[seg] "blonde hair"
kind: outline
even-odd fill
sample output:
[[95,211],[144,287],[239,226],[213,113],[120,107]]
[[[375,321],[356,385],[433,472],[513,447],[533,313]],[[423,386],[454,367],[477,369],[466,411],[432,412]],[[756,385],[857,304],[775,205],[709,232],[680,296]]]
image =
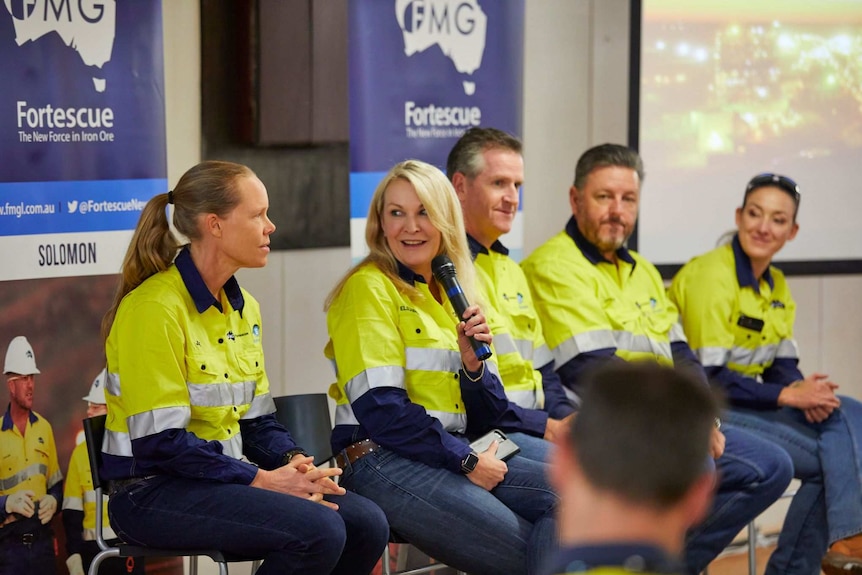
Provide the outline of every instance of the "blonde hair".
[[198,164],[184,173],[174,190],[154,196],[145,205],[122,264],[120,281],[111,307],[103,318],[101,329],[103,341],[107,339],[118,308],[124,297],[151,276],[166,269],[172,264],[180,246],[170,229],[166,213],[169,201],[174,204],[173,223],[177,230],[193,242],[200,238],[201,233],[198,224],[200,215],[211,213],[224,216],[240,202],[235,181],[242,177],[254,177],[254,172],[244,165],[221,161],[206,161]]
[[[348,271],[326,298],[324,310],[328,310],[343,289],[345,284],[356,271],[366,265],[375,265],[403,292],[412,298],[421,298],[420,291],[399,276],[397,262],[383,234],[382,223],[386,189],[396,180],[404,180],[410,184],[428,214],[430,222],[442,235],[438,255],[445,254],[450,258],[455,266],[459,281],[470,303],[480,303],[476,288],[476,276],[467,242],[460,203],[450,182],[440,170],[430,164],[417,160],[406,160],[395,165],[384,177],[377,187],[370,202],[365,235],[369,253],[362,261]],[[430,284],[431,278],[425,278]]]

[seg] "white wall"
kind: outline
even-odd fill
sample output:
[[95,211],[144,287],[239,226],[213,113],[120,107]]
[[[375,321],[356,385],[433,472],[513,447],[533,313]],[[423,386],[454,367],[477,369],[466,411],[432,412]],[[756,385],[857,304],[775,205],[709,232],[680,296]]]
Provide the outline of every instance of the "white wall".
[[[567,192],[572,180],[576,158],[586,147],[607,141],[626,142],[628,83],[628,0],[529,0],[526,4],[525,106],[524,125],[526,175],[525,196],[525,249],[527,253],[563,227],[568,211]],[[243,270],[239,275],[240,282],[257,297],[267,320],[263,337],[268,370],[274,394],[322,392],[335,378],[321,351],[327,339],[322,303],[327,292],[350,264],[349,248],[274,252],[264,270]],[[806,371],[827,370],[847,394],[862,399],[862,306],[856,304],[862,289],[862,276],[822,276],[790,279],[799,307],[796,331],[803,354],[802,368]],[[165,0],[164,11],[169,182],[175,183],[182,172],[200,159],[200,67],[199,4],[197,0]],[[806,241],[804,228],[796,241]]]

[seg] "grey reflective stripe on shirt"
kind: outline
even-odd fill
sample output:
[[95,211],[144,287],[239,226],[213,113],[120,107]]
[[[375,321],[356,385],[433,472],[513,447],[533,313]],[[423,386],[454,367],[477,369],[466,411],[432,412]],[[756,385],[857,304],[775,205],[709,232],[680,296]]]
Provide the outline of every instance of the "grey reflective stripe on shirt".
[[742,366],[759,365],[770,363],[774,360],[778,346],[777,344],[770,344],[751,349],[743,347],[735,347],[731,348],[728,362]]
[[797,342],[793,339],[784,339],[779,342],[777,351],[776,352],[776,358],[782,358],[799,359],[799,351]]
[[510,334],[506,333],[502,333],[500,334],[494,334],[493,344],[498,354],[502,355],[511,353],[520,352],[514,340]]
[[536,392],[533,390],[512,391],[506,390],[506,397],[512,402],[526,409],[540,409],[536,397]]
[[682,327],[679,323],[674,323],[671,328],[669,332],[668,337],[671,343],[676,342],[688,342]]
[[106,429],[103,445],[103,452],[116,456],[131,457],[133,456],[131,445],[131,440],[128,433]]
[[560,367],[581,353],[586,353],[600,349],[613,348],[617,346],[614,334],[611,330],[597,330],[593,331],[576,334],[561,343],[551,351],[558,367]]
[[533,365],[536,369],[543,367],[553,361],[554,357],[547,345],[544,344],[534,350]]
[[21,483],[33,477],[47,474],[47,468],[46,464],[34,463],[8,477],[0,479],[0,491],[6,492],[14,488]]
[[50,490],[54,486],[62,482],[63,478],[62,471],[58,470],[50,476],[47,480],[47,489]]
[[457,372],[460,368],[461,361],[459,352],[447,349],[425,348],[419,348],[407,347],[405,350],[405,366],[407,370],[424,371],[450,372]]
[[[84,503],[96,503],[96,494],[95,490],[89,490],[85,492],[83,500],[84,500]],[[64,506],[65,508],[65,503]]]
[[705,347],[694,350],[701,364],[705,367],[720,367],[727,364],[730,356],[730,350],[722,347]]
[[83,511],[83,506],[84,500],[80,497],[64,497],[62,504],[62,510],[70,510]]
[[276,413],[276,408],[270,392],[266,394],[255,396],[247,412],[242,416],[241,420],[248,420],[265,415]]
[[187,406],[177,406],[156,409],[136,414],[128,417],[127,421],[130,441],[156,434],[169,429],[186,429],[190,422],[191,408]]
[[336,406],[335,413],[335,425],[360,425],[354,413],[350,404],[340,404]]
[[496,376],[498,380],[502,383],[502,377],[500,376],[499,367],[497,363],[492,361],[485,361],[486,367],[490,373]]
[[119,375],[118,373],[108,372],[105,384],[105,390],[111,395],[118,397],[121,395],[121,391]]
[[223,440],[217,440],[223,445],[223,454],[227,455],[236,459],[241,459],[243,456],[243,442],[240,434],[237,434],[230,438]]
[[253,399],[256,386],[255,381],[243,381],[235,383],[219,383],[203,384],[187,383],[191,405],[199,407],[220,407],[250,404]]
[[428,410],[426,407],[426,412],[431,416],[439,420],[445,430],[451,432],[463,433],[466,431],[467,419],[466,414],[460,413],[452,413],[434,410]]
[[348,399],[351,403],[373,388],[388,387],[393,387],[401,389],[405,389],[404,372],[404,368],[397,366],[382,366],[369,368],[361,372],[347,382],[344,388]]
[[672,359],[670,342],[657,341],[643,334],[636,334],[626,331],[613,331],[617,342],[616,348],[620,350],[638,353],[649,353],[670,359]]

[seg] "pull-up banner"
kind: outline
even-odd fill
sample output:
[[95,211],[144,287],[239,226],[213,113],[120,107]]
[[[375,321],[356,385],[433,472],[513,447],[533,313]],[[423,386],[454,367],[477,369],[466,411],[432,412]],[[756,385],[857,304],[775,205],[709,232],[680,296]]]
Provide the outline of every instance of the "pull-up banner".
[[[450,149],[465,130],[473,126],[494,127],[520,137],[522,132],[524,28],[524,0],[349,0],[351,254],[355,262],[366,253],[364,231],[370,199],[377,184],[393,165],[405,159],[419,159],[445,169],[445,163]],[[517,254],[523,245],[520,211],[512,231],[501,240]]]
[[166,169],[161,0],[118,2],[111,0],[4,0],[0,12],[0,154],[0,280],[110,274],[118,272],[133,229],[148,198],[167,190]]

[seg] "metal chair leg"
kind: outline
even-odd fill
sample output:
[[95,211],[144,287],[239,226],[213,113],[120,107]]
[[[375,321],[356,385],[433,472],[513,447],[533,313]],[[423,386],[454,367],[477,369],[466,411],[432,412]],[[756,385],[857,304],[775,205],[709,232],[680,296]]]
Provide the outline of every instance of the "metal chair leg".
[[756,575],[756,551],[758,535],[757,534],[757,528],[754,520],[748,524],[748,553],[749,575]]

